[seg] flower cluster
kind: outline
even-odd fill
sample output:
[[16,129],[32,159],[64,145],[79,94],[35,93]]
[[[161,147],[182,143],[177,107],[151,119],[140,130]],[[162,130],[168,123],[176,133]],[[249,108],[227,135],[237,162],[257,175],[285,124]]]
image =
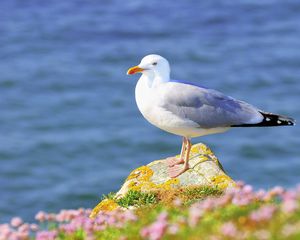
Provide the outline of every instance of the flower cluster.
[[11,220],[10,224],[1,224],[0,227],[0,240],[25,240],[29,239],[30,233],[33,232],[37,232],[39,228],[38,225],[25,223],[23,221],[20,217],[15,217]]
[[37,213],[35,217],[39,224],[29,224],[25,223],[18,217],[13,218],[10,224],[4,224],[0,225],[0,240],[28,240],[35,232],[35,239],[40,240],[56,240],[58,235],[75,236],[82,235],[81,239],[87,239],[91,240],[96,239],[94,236],[96,232],[102,231],[109,227],[122,228],[125,223],[138,220],[137,219],[134,213],[130,210],[117,210],[109,212],[100,212],[95,219],[88,218],[91,211],[90,209],[79,209],[77,210],[62,210],[57,214],[50,213],[50,214],[41,211]]
[[142,206],[134,210],[122,209],[121,208],[111,211],[100,211],[95,218],[90,218],[91,209],[63,210],[56,214],[52,213],[38,212],[35,217],[37,222],[33,224],[26,223],[19,217],[12,218],[10,223],[0,224],[0,240],[27,240],[31,239],[44,240],[71,239],[86,240],[109,239],[139,239],[160,240],[166,237],[171,238],[175,235],[177,239],[194,239],[201,238],[218,240],[225,239],[268,239],[275,234],[279,239],[292,238],[300,234],[300,186],[293,190],[286,190],[281,187],[275,187],[268,191],[262,190],[254,191],[252,187],[239,182],[235,188],[228,189],[221,195],[213,195],[188,202],[183,201],[180,196],[168,205],[161,204]]
[[[176,226],[176,233],[183,231],[188,226],[191,232],[195,230],[196,232],[213,216],[219,217],[221,221],[224,213],[224,221],[219,226],[219,236],[213,234],[212,239],[222,239],[226,238],[235,239],[249,239],[252,233],[254,238],[262,239],[270,237],[270,233],[264,229],[260,229],[261,226],[267,226],[267,223],[271,221],[275,214],[284,214],[287,218],[299,210],[300,191],[300,187],[295,191],[285,190],[281,187],[274,187],[269,191],[259,190],[255,192],[250,185],[245,185],[240,181],[235,188],[228,189],[222,196],[212,196],[200,201],[197,201],[187,208],[187,216],[176,222],[172,222],[168,221],[166,212],[161,213],[153,223],[143,228],[140,233],[142,238],[153,240],[161,240],[166,235],[171,233],[167,230],[172,226]],[[244,212],[244,216],[241,216],[237,219],[226,221],[230,214],[235,215],[234,211],[239,212]],[[180,208],[180,201],[175,199],[175,206]],[[289,232],[294,228],[288,225]],[[282,229],[288,228],[282,225]],[[253,231],[252,227],[258,228]],[[287,233],[283,230],[283,235]],[[185,223],[181,225],[180,221]],[[298,224],[300,225],[300,220]]]

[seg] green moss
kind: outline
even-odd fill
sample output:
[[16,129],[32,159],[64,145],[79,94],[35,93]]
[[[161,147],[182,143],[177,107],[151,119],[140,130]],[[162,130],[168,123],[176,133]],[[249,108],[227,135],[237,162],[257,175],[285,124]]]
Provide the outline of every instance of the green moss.
[[129,190],[127,194],[123,197],[117,200],[116,201],[116,202],[119,206],[127,208],[131,206],[140,206],[157,203],[157,198],[155,193],[146,193],[138,191],[133,190]]
[[117,193],[111,192],[107,194],[102,194],[102,196],[101,201],[105,199],[108,199],[113,200],[116,194]]
[[187,199],[185,200],[190,201],[192,201],[201,199],[205,198],[209,196],[220,196],[223,192],[222,190],[215,186],[211,187],[212,186],[199,186],[195,187],[189,187],[185,189],[184,188],[183,194]]
[[102,196],[102,203],[103,203],[109,200],[109,202],[113,201],[113,202],[122,207],[127,208],[131,206],[139,207],[146,206],[150,204],[155,204],[164,203],[164,205],[172,205],[174,200],[177,198],[181,199],[185,205],[189,205],[194,202],[200,199],[203,199],[209,196],[219,196],[224,192],[217,187],[205,186],[193,186],[195,187],[190,187],[175,189],[164,190],[152,192],[143,192],[136,190],[129,190],[127,194],[123,197],[119,199],[115,199],[115,193],[111,193]]

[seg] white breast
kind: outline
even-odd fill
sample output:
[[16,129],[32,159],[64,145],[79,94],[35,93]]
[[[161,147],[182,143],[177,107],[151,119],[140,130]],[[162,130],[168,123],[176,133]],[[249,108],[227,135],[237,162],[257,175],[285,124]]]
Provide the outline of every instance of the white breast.
[[153,97],[151,93],[151,89],[149,86],[148,79],[142,75],[140,79],[138,81],[135,90],[135,96],[137,105],[140,111],[145,118],[148,118],[145,116],[149,115],[149,112],[153,106],[153,105],[150,104]]

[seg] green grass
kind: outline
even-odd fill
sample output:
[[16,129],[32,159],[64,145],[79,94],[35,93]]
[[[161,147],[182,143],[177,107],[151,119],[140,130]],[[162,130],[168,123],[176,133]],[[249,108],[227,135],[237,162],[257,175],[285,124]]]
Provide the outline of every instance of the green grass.
[[133,206],[139,207],[151,204],[153,204],[157,203],[157,196],[156,194],[151,192],[149,193],[145,193],[138,191],[133,190],[129,190],[127,194],[124,197],[117,200],[116,201],[119,206],[126,208]]
[[185,198],[184,199],[186,204],[189,204],[201,199],[203,199],[209,196],[220,196],[223,192],[223,191],[216,187],[202,186],[198,187],[191,187],[184,189],[183,193],[182,193]]
[[101,198],[101,200],[108,199],[112,200],[113,199],[115,198],[116,193],[112,192],[111,192],[107,194],[103,194]]
[[201,186],[196,187],[192,187],[177,189],[173,189],[161,191],[151,192],[142,192],[134,190],[129,190],[125,196],[119,199],[115,199],[115,193],[111,192],[106,195],[102,195],[102,200],[107,199],[114,200],[120,207],[128,208],[132,206],[137,207],[141,207],[146,206],[150,204],[156,204],[163,203],[166,205],[170,205],[177,198],[181,199],[185,204],[189,205],[194,202],[198,200],[203,199],[209,196],[219,196],[224,192],[217,187]]

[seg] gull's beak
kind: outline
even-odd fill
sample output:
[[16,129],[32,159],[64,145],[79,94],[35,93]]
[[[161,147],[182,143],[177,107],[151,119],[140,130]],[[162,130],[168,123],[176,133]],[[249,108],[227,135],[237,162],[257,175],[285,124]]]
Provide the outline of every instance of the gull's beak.
[[133,67],[128,69],[127,74],[128,75],[130,75],[141,72],[146,69],[140,68],[139,66],[135,66]]

